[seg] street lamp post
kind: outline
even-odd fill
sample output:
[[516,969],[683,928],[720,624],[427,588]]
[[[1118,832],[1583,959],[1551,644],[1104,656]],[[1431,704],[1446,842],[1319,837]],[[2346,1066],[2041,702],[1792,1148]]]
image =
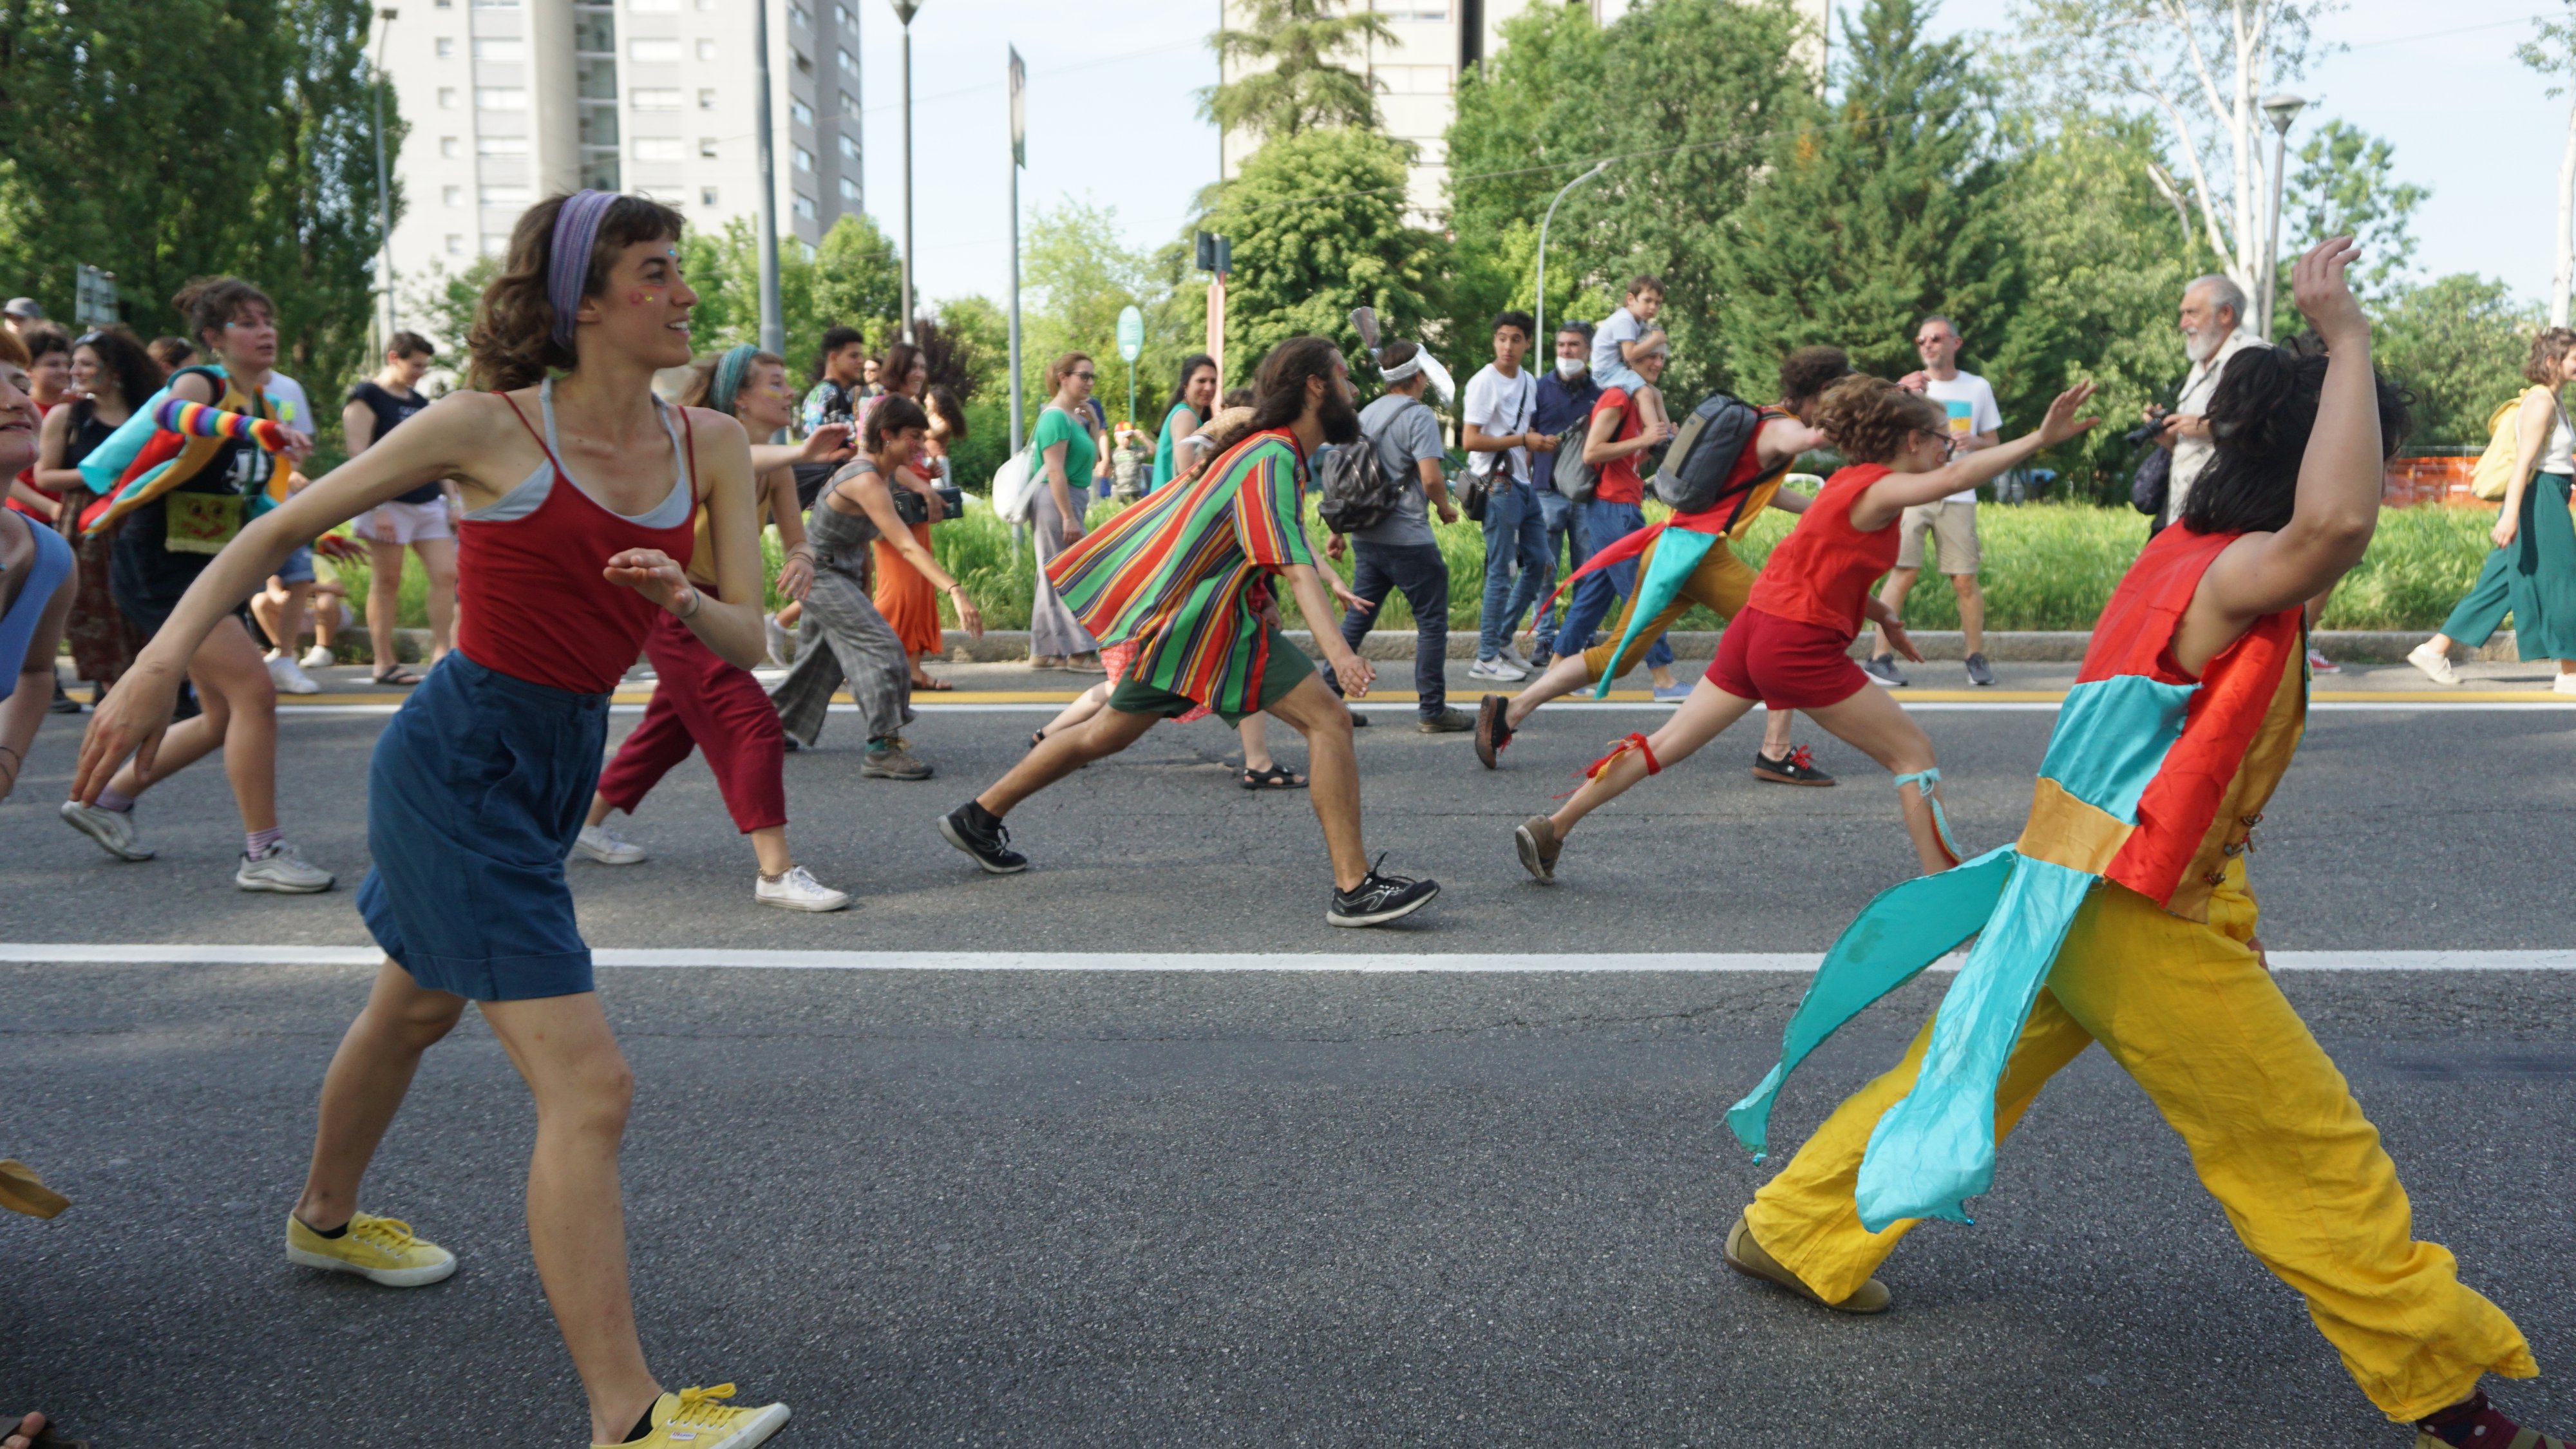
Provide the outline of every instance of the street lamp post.
[[901,337],[907,343],[915,342],[914,311],[913,160],[913,119],[909,27],[923,0],[890,0],[902,26],[903,237],[901,259]]
[[2296,117],[2309,104],[2305,99],[2288,93],[2277,93],[2259,102],[2275,129],[2276,139],[2273,163],[2273,189],[2263,278],[2261,282],[2261,336],[2268,340],[2272,330],[2276,297],[2280,229],[2285,179],[2286,135]]
[[386,86],[384,55],[390,26],[399,13],[395,7],[387,6],[378,9],[377,53],[375,63],[374,128],[374,150],[380,235],[379,270],[384,296],[384,334],[379,340],[379,352],[391,345],[391,336],[398,328],[395,292],[395,278],[391,253],[389,186],[384,138],[384,93]]
[[768,20],[770,0],[754,0],[753,9],[757,120],[755,130],[756,160],[759,182],[758,231],[759,248],[758,265],[760,334],[762,350],[783,355],[785,347],[777,233],[771,71]]
[[1544,286],[1545,252],[1547,232],[1557,206],[1574,187],[1602,174],[1608,165],[1607,160],[1603,160],[1569,182],[1557,192],[1544,216],[1538,238],[1536,320],[1539,337],[1531,339],[1533,348],[1547,335],[1544,324]]

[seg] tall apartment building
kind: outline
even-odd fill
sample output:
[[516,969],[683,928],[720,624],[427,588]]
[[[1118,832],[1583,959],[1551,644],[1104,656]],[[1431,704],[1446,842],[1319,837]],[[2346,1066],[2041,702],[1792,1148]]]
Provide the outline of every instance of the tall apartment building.
[[[1460,72],[1497,54],[1504,44],[1501,26],[1536,6],[1578,4],[1590,9],[1596,24],[1608,25],[1626,14],[1637,0],[1343,0],[1350,8],[1374,11],[1387,21],[1397,40],[1392,45],[1372,41],[1361,55],[1339,58],[1368,76],[1376,85],[1385,132],[1417,147],[1409,178],[1408,200],[1417,223],[1436,225],[1446,212],[1445,132],[1455,117],[1455,85]],[[1221,138],[1221,177],[1231,178],[1259,143],[1256,137],[1228,131]],[[1823,33],[1831,0],[1798,0],[1798,9]],[[1221,0],[1224,25],[1240,28],[1249,22],[1243,0]],[[1220,78],[1229,82],[1241,73],[1229,60]],[[1821,75],[1821,46],[1814,59]]]
[[478,255],[501,253],[517,217],[537,198],[586,185],[650,196],[678,207],[695,226],[711,229],[758,212],[755,4],[767,5],[777,210],[782,243],[813,246],[840,215],[863,211],[858,0],[399,0],[383,49],[409,135],[397,163],[406,209],[394,230],[391,251],[398,289],[407,294],[436,270],[460,271]]

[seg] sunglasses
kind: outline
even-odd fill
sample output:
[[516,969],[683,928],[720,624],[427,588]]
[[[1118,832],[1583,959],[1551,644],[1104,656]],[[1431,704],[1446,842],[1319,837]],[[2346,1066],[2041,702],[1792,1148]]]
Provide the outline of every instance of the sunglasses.
[[1078,371],[1068,374],[1074,378],[1086,381],[1096,380],[1096,372],[1090,371]]

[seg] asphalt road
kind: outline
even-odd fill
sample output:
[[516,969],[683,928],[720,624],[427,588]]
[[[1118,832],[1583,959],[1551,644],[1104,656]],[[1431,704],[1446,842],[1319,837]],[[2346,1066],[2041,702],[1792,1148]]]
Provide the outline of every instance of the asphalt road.
[[[1791,975],[799,972],[607,970],[602,988],[641,1081],[625,1176],[647,1350],[672,1383],[728,1379],[796,1406],[787,1444],[2404,1445],[2353,1388],[2295,1299],[2239,1249],[2150,1105],[2096,1052],[2067,1072],[2010,1144],[1976,1228],[1928,1227],[1889,1264],[1896,1311],[1869,1322],[1829,1317],[1724,1271],[1721,1236],[1762,1176],[1718,1118],[1767,1066],[1801,982]],[[578,1397],[528,1261],[518,1201],[531,1125],[524,1091],[474,1020],[431,1056],[370,1182],[369,1201],[461,1252],[456,1279],[408,1294],[303,1273],[278,1253],[328,1052],[365,991],[360,967],[0,966],[0,1047],[11,1058],[0,1151],[36,1163],[77,1205],[56,1221],[0,1220],[0,1407],[42,1403],[103,1446],[578,1444]],[[1813,951],[1910,862],[1883,774],[1830,739],[1816,742],[1840,789],[1795,791],[1750,780],[1751,724],[1586,826],[1553,890],[1525,881],[1507,833],[1646,710],[1542,716],[1495,775],[1384,707],[1362,743],[1372,847],[1448,888],[1417,925],[1372,935],[1325,928],[1321,850],[1303,798],[1234,789],[1220,726],[1166,727],[1014,816],[1029,875],[982,878],[929,825],[1017,754],[1028,713],[933,713],[913,733],[941,778],[919,785],[860,780],[851,718],[787,766],[797,845],[818,874],[863,897],[838,917],[763,912],[703,766],[684,765],[627,828],[656,858],[626,871],[575,870],[585,928],[598,945],[1151,952]],[[2323,712],[2263,831],[2253,876],[2279,949],[2564,949],[2576,917],[2562,889],[2576,712]],[[2576,1118],[2576,972],[2288,975],[2284,980],[2381,1128],[2412,1189],[2417,1226],[2522,1323],[2548,1376],[2498,1394],[2543,1430],[2576,1425],[2565,1123]],[[73,734],[54,724],[0,822],[0,941],[364,944],[348,891],[289,901],[230,889],[235,830],[219,773],[193,770],[147,796],[142,820],[160,860],[120,866],[53,821]],[[291,836],[353,886],[364,863],[363,770],[378,719],[290,718],[282,798]],[[1977,848],[2015,829],[2052,714],[1926,711],[1958,829]],[[1786,1145],[1898,1050],[1939,989],[1919,984],[1874,1010],[1791,1085],[1778,1127]]]

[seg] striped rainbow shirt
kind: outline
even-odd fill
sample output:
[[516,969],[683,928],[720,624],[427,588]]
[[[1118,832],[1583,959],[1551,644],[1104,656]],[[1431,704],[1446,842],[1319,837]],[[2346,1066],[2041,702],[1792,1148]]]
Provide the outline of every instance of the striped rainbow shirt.
[[1267,577],[1289,566],[1314,564],[1302,526],[1302,455],[1288,429],[1249,434],[1185,486],[1160,488],[1051,560],[1047,574],[1062,599],[1094,636],[1107,643],[1133,639],[1139,647],[1126,677],[1232,714],[1256,709],[1272,643],[1261,613],[1271,600]]

